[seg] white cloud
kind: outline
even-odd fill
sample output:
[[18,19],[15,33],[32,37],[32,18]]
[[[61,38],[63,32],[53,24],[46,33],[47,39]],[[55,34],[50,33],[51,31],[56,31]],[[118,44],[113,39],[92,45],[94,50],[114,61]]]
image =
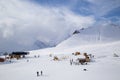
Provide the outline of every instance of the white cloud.
[[0,45],[4,45],[1,47],[1,51],[4,47],[6,47],[10,48],[12,44],[14,44],[13,49],[18,48],[16,47],[20,48],[21,45],[23,47],[20,49],[23,49],[27,47],[29,48],[32,47],[32,46],[36,40],[41,40],[45,42],[58,41],[58,42],[60,41],[73,31],[74,29],[83,27],[87,27],[91,25],[95,22],[94,17],[90,16],[86,16],[88,17],[77,15],[75,14],[66,8],[62,7],[63,8],[45,7],[41,6],[36,4],[34,4],[25,0],[0,0],[0,37],[0,41],[1,39]]

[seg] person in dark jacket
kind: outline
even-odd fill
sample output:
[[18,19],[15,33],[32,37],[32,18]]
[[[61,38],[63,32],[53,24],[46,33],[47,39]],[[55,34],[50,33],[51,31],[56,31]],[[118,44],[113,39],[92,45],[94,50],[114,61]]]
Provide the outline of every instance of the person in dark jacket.
[[39,76],[39,72],[37,70],[37,78]]
[[43,75],[43,71],[41,71],[41,77]]

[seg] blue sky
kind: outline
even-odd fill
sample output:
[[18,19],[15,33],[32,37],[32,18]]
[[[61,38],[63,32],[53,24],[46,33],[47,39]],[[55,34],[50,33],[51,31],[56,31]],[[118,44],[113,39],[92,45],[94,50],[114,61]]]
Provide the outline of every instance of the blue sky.
[[[73,33],[76,29],[86,28],[90,26],[95,26],[95,24],[102,24],[106,23],[107,24],[111,23],[118,24],[120,25],[120,0],[0,0],[0,47],[0,51],[4,51],[23,50],[27,50],[36,49],[36,46],[33,44],[37,41],[41,41],[45,43],[50,44],[54,43],[57,44]],[[12,44],[12,48],[11,46]]]
[[93,13],[89,10],[88,9],[91,5],[92,4],[87,1],[83,0],[31,0],[31,1],[44,6],[53,7],[64,7],[68,8],[72,11],[78,14],[80,14],[84,16],[86,15],[90,15]]
[[103,17],[105,18],[116,17],[120,17],[120,7],[119,3],[120,5],[120,0],[30,0],[33,2],[44,6],[53,7],[66,7],[68,8],[75,13],[78,14],[85,16],[92,15],[96,17],[97,18]]

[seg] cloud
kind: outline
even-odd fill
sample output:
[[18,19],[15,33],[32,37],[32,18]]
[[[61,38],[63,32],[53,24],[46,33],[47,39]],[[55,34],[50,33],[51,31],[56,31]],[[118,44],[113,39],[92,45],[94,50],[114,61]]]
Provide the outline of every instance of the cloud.
[[53,42],[57,44],[65,38],[75,30],[75,29],[83,27],[87,27],[93,24],[94,24],[95,20],[93,16],[85,16],[77,15],[67,8],[63,7],[47,7],[33,3],[27,0],[0,0],[0,39],[0,46],[1,44],[0,50],[4,50],[2,51],[9,50],[24,50],[33,49],[33,45],[36,40],[39,40],[44,42],[49,43]]

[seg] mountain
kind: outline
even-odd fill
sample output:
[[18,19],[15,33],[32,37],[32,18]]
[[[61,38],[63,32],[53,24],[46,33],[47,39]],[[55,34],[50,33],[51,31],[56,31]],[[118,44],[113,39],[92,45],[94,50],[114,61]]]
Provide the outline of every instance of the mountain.
[[113,24],[109,23],[111,24],[105,24],[107,25],[103,24],[94,26],[86,28],[78,29],[80,30],[74,30],[76,31],[72,33],[74,34],[69,38],[58,45],[57,46],[57,47],[64,46],[62,47],[67,46],[77,46],[84,45],[95,44],[108,42],[107,43],[109,42],[118,41],[120,40],[120,34],[119,36],[120,32],[120,26],[112,23]]
[[51,44],[51,45],[48,43],[43,42],[38,40],[36,40],[34,44],[34,46],[38,47],[35,49],[39,48],[37,49],[41,49],[51,47],[55,47],[57,45]]

